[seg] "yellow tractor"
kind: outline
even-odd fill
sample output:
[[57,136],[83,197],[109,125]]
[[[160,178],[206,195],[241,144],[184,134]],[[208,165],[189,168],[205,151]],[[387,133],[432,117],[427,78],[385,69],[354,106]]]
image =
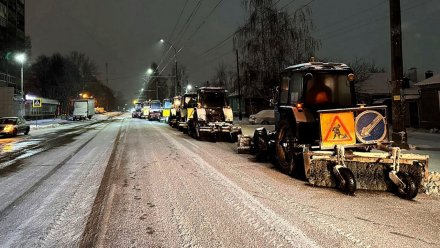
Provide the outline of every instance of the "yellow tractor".
[[181,98],[181,96],[175,96],[172,100],[172,105],[170,111],[170,116],[168,120],[168,124],[173,127],[177,127],[180,119]]
[[202,87],[197,89],[197,104],[194,111],[194,117],[188,123],[188,131],[190,135],[197,139],[201,139],[203,135],[208,135],[212,141],[216,141],[222,136],[226,135],[230,142],[236,142],[238,137],[241,133],[241,127],[233,124],[233,112],[227,100],[227,90],[221,87]]
[[178,129],[183,132],[186,133],[188,132],[188,122],[193,118],[194,112],[194,108],[196,107],[197,103],[197,93],[185,93],[182,98],[182,101],[180,111],[180,117],[178,121]]

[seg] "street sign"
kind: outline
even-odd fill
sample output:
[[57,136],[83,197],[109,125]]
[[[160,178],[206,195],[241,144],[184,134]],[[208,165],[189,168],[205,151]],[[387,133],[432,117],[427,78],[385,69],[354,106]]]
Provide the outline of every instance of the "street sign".
[[372,110],[366,110],[358,115],[355,120],[356,134],[357,139],[363,143],[376,143],[381,141],[385,139],[387,134],[386,129],[386,121],[384,117],[379,112]]
[[355,131],[354,116],[353,112],[341,112],[337,113],[321,113],[320,118],[322,143],[320,144],[324,147],[333,147],[336,145],[350,145],[356,143],[355,135]]
[[40,98],[35,98],[37,99],[33,99],[33,105],[32,103],[33,108],[41,108],[42,106],[42,99]]

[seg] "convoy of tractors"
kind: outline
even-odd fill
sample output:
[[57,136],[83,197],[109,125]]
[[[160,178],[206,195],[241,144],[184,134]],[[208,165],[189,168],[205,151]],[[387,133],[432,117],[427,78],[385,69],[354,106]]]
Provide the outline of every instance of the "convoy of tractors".
[[165,100],[163,109],[152,108],[154,101],[148,101],[148,111],[133,112],[133,117],[146,118],[153,120],[164,119],[169,125],[178,129],[197,139],[207,139],[214,141],[225,138],[232,142],[237,142],[239,153],[253,153],[259,161],[272,161],[281,172],[306,181],[311,185],[317,186],[336,187],[346,194],[353,195],[357,189],[384,190],[391,191],[405,199],[414,199],[419,191],[423,191],[423,182],[427,179],[429,156],[404,153],[389,140],[389,132],[387,118],[387,106],[366,106],[357,102],[355,88],[355,76],[351,68],[341,63],[309,62],[288,67],[281,72],[279,85],[275,90],[273,102],[275,111],[275,131],[257,127],[252,137],[242,135],[241,127],[233,124],[233,112],[227,101],[227,91],[220,87],[202,87],[193,92]]

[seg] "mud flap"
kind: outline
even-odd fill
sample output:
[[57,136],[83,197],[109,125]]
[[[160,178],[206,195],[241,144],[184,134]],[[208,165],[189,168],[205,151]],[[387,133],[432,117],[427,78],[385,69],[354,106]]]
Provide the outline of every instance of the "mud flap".
[[250,136],[240,135],[242,134],[238,135],[237,150],[238,153],[241,154],[249,154],[251,151],[251,140],[252,140]]

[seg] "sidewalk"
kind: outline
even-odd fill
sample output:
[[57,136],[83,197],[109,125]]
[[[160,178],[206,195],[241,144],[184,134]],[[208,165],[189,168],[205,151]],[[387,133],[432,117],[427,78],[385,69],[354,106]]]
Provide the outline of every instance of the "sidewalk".
[[[52,118],[50,119],[32,120],[27,122],[30,126],[31,130],[41,129],[46,128],[54,128],[62,125],[69,124],[78,123],[82,123],[82,121],[76,121],[57,118]],[[117,114],[112,112],[111,113],[101,114],[95,114],[92,118],[91,120],[104,120],[109,118]]]
[[30,126],[31,130],[44,128],[55,127],[66,124],[70,123],[71,121],[70,121],[57,118],[53,119],[49,119],[35,120],[27,121],[27,122]]
[[427,130],[422,129],[418,129],[408,128],[407,131],[408,138],[408,142],[410,145],[411,149],[419,150],[432,151],[440,151],[440,133],[431,133]]

